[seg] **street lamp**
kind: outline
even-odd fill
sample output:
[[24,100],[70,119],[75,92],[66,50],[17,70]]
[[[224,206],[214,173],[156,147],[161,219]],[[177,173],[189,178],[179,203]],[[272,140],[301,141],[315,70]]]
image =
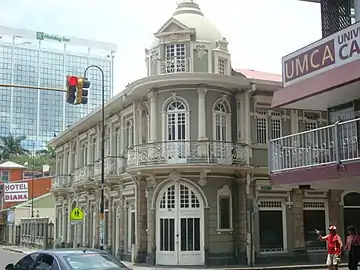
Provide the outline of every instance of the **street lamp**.
[[102,77],[102,102],[101,111],[102,115],[101,120],[101,130],[102,128],[101,137],[101,172],[100,205],[100,222],[99,226],[100,232],[99,230],[100,236],[100,249],[103,250],[104,248],[104,236],[105,232],[104,219],[104,191],[105,179],[104,174],[105,168],[105,164],[104,159],[105,161],[105,91],[104,76],[104,72],[101,67],[100,67],[96,65],[90,65],[85,69],[83,78],[87,78],[87,72],[90,68],[94,68],[98,69],[101,73]]

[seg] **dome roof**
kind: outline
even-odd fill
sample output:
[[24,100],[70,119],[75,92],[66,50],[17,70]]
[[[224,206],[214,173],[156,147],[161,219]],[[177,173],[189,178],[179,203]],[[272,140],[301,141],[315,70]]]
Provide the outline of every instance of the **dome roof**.
[[[215,48],[217,41],[222,39],[223,37],[221,33],[218,28],[205,18],[198,4],[195,3],[194,0],[181,0],[178,5],[172,17],[188,27],[195,29],[196,33],[196,39],[200,41],[210,41]],[[159,41],[156,37],[151,47],[158,45]]]

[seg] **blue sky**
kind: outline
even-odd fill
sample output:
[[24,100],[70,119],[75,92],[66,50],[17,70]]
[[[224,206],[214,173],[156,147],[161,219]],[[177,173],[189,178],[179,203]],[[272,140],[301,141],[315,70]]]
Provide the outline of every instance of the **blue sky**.
[[[149,47],[153,39],[153,35],[170,17],[176,6],[176,0],[10,0],[1,0],[0,9],[0,24],[15,27],[24,28],[68,36],[74,36],[117,43],[118,49],[115,62],[115,93],[120,92],[126,84],[145,75],[144,49]],[[318,4],[292,0],[196,0],[206,17],[216,25],[229,42],[229,48],[232,55],[232,67],[237,68],[246,68],[277,73],[281,73],[281,57],[321,38],[320,8]]]

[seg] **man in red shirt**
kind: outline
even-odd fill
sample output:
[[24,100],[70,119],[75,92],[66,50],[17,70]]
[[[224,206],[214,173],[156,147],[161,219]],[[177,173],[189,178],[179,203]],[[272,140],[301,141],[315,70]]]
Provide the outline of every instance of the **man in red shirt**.
[[336,230],[336,226],[333,225],[329,227],[329,234],[325,236],[321,236],[319,232],[318,235],[320,240],[328,241],[327,242],[327,246],[328,254],[326,264],[327,265],[329,270],[338,270],[338,264],[340,261],[341,254],[343,245],[341,238],[337,233]]

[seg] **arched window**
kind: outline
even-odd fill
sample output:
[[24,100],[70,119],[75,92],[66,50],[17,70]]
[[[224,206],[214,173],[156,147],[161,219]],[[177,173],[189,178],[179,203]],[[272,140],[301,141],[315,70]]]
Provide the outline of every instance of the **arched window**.
[[213,137],[215,141],[231,141],[231,120],[230,107],[228,103],[225,99],[221,98],[220,100],[216,101],[213,107]]
[[167,110],[167,140],[169,141],[173,141],[186,140],[186,107],[184,103],[178,100],[175,100],[168,105]]

